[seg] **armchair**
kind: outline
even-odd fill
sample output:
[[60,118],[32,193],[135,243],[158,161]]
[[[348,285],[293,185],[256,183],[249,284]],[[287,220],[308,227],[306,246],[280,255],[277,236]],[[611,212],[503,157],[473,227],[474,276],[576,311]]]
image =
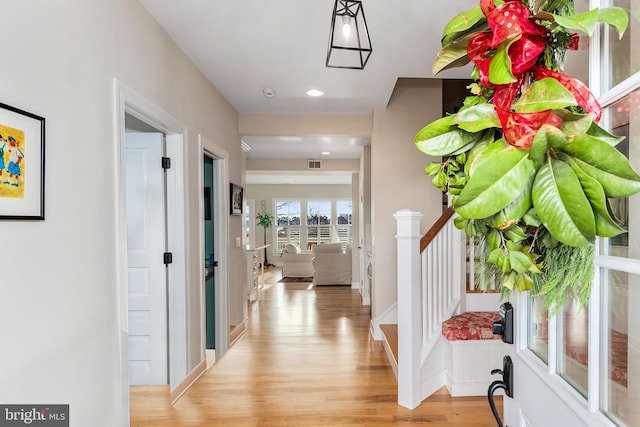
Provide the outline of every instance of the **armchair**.
[[299,246],[293,243],[288,243],[285,247],[282,254],[282,277],[312,277],[314,274],[312,263],[312,253],[302,253]]
[[342,252],[342,243],[330,243],[313,246],[312,250],[313,258],[312,262],[314,271],[313,276],[315,285],[351,285],[352,281],[352,256],[350,247],[347,247],[347,252]]

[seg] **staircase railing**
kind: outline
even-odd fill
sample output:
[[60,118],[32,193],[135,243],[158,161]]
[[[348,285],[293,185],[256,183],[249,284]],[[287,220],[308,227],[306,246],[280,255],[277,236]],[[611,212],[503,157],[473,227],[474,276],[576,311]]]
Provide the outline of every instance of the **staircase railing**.
[[441,325],[443,321],[464,310],[465,266],[466,259],[464,233],[456,229],[452,222],[453,211],[450,207],[436,222],[422,238],[420,228],[421,213],[408,210],[400,210],[394,215],[397,221],[398,299],[398,403],[402,406],[413,409],[423,400],[444,385],[444,358],[434,354],[443,349],[437,345],[444,340],[441,333]]

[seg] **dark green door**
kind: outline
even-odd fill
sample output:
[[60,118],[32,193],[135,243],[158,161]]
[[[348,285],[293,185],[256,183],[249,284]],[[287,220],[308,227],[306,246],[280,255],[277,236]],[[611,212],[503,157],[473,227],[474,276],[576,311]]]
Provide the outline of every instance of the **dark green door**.
[[203,159],[204,183],[204,247],[205,265],[207,273],[205,281],[206,327],[206,349],[215,349],[215,263],[216,263],[214,251],[214,193],[214,166],[212,158],[204,155]]

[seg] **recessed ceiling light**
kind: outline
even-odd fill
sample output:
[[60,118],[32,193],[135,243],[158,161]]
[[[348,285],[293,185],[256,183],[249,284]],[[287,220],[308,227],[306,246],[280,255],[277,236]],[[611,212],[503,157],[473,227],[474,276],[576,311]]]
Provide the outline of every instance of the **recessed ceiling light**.
[[321,154],[327,156],[325,155],[329,155],[332,153],[328,151],[323,151],[325,152],[321,152]]
[[310,89],[306,91],[306,93],[307,95],[313,97],[318,97],[324,95],[324,92],[316,89]]

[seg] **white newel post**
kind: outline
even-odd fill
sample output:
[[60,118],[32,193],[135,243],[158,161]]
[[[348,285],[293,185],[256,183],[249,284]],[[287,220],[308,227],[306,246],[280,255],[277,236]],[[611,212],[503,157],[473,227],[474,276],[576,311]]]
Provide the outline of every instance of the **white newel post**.
[[420,219],[424,216],[420,213],[408,210],[399,210],[394,216],[397,222],[397,279],[398,313],[398,403],[402,406],[413,409],[421,403],[421,349],[422,344],[421,317],[421,300]]

